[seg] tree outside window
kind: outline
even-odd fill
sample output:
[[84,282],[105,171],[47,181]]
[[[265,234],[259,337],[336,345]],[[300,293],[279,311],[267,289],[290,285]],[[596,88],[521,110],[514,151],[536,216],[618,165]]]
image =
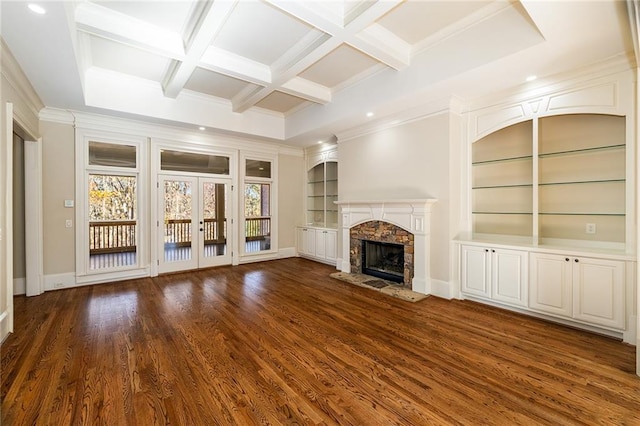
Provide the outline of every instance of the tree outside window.
[[247,251],[253,251],[270,250],[270,244],[271,213],[270,206],[270,184],[254,183],[247,183],[245,186],[245,204],[244,208],[245,218],[245,239],[247,242],[254,241],[260,241],[260,244],[252,245],[247,245]]

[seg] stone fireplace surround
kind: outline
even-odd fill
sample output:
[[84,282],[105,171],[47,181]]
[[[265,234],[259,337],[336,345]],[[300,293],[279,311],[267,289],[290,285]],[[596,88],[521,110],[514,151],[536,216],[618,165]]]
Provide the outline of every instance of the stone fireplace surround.
[[362,273],[362,246],[364,240],[402,245],[404,250],[404,276],[402,286],[411,289],[414,272],[414,237],[412,233],[396,225],[383,221],[374,220],[365,222],[350,228],[350,260],[351,272],[356,273]]
[[[423,199],[373,200],[339,201],[335,203],[340,207],[342,234],[342,255],[338,266],[341,271],[347,273],[353,272],[351,260],[352,248],[351,228],[364,223],[378,221],[393,225],[407,231],[413,235],[413,277],[409,286],[413,291],[424,294],[431,294],[430,261],[430,232],[431,208],[437,199]],[[384,230],[379,230],[381,236]],[[385,227],[390,230],[394,227]],[[384,242],[389,240],[380,239]],[[374,229],[373,234],[377,234]],[[367,231],[368,235],[372,231]],[[361,243],[357,238],[355,240]]]

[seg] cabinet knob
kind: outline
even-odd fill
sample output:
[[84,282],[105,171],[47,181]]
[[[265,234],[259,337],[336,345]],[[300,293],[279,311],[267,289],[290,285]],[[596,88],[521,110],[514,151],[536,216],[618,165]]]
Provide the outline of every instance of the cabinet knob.
[[494,253],[495,253],[495,249],[492,249],[491,252]]
[[571,260],[567,257],[566,259],[565,257],[565,261],[567,261],[567,262]]
[[576,258],[575,260],[574,258],[574,262],[578,263],[579,261],[580,260]]
[[485,249],[485,252],[489,252],[489,249]]

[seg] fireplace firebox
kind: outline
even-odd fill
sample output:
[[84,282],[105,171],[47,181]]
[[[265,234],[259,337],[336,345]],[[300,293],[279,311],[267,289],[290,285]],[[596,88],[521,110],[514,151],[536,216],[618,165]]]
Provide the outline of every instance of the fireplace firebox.
[[362,273],[395,282],[402,283],[404,279],[404,270],[405,266],[404,255],[404,245],[366,240],[362,240]]

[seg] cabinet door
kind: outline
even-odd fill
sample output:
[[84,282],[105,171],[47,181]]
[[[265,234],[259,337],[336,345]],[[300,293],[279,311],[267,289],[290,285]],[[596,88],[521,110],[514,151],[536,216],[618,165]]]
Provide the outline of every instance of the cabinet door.
[[497,249],[491,249],[491,283],[492,299],[513,305],[526,306],[527,301],[528,265],[527,252],[515,250]]
[[473,246],[462,246],[461,251],[462,262],[461,270],[462,274],[461,278],[462,292],[472,295],[487,297],[491,297],[489,266],[489,261],[490,255],[489,250],[481,247]]
[[322,230],[315,230],[315,255],[319,258],[324,259],[326,256],[326,250],[325,246],[326,242],[326,231]]
[[625,316],[624,295],[625,288],[624,284],[625,268],[624,262],[585,258],[574,258],[573,267],[573,300],[574,318],[605,326],[623,329],[625,325],[624,320]]
[[536,310],[563,316],[568,317],[572,317],[572,265],[571,258],[563,256],[537,253],[532,253],[530,259],[531,274],[529,286],[529,307]]
[[299,254],[310,256],[315,256],[315,230],[307,228],[298,228],[298,250]]
[[332,261],[336,261],[337,255],[337,231],[327,230],[325,236],[325,247],[326,259]]

